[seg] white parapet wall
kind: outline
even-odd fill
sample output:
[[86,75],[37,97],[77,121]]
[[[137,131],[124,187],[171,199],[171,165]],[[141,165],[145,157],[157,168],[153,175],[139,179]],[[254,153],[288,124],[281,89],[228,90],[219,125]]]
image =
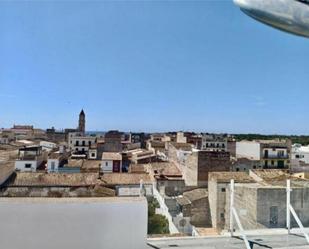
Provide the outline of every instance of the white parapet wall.
[[12,249],[111,249],[142,249],[146,248],[147,227],[147,202],[145,198],[121,198],[118,197],[114,198],[0,198],[0,230],[1,238],[0,242],[1,248]]

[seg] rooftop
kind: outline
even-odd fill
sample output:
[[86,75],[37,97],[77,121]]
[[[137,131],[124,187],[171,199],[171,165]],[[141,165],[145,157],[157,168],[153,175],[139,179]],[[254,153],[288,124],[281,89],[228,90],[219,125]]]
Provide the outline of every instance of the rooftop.
[[99,173],[76,173],[72,174],[68,173],[40,173],[18,172],[14,172],[4,186],[9,187],[73,187],[92,186],[99,185],[103,186],[126,185],[135,185],[140,184],[141,179],[145,184],[152,184],[152,179],[149,174],[145,174],[116,173],[104,174],[99,177]]
[[73,168],[78,167],[82,167],[83,164],[85,160],[83,159],[69,159],[67,164],[65,164],[65,167],[75,167]]
[[129,169],[130,173],[146,173],[145,165],[143,164],[130,164],[130,168]]
[[122,155],[120,153],[110,152],[103,152],[102,156],[102,160],[120,160],[121,162],[122,158]]
[[165,148],[165,142],[153,140],[149,141],[149,143],[150,143],[152,147],[156,147]]
[[[244,242],[239,236],[234,237],[224,236],[211,236],[209,237],[192,237],[172,238],[148,239],[148,246],[144,247],[148,249],[154,248],[159,249],[175,248],[188,249],[246,249]],[[304,237],[294,233],[288,235],[285,229],[281,229],[283,230],[273,232],[273,234],[268,234],[264,235],[265,231],[253,231],[257,234],[251,234],[247,236],[254,249],[263,249],[267,248],[282,249],[304,249],[309,247]]]
[[192,149],[192,145],[188,143],[181,143],[171,142],[170,144],[174,147],[179,150],[191,151]]
[[244,172],[210,172],[209,175],[209,180],[223,183],[227,183],[231,181],[231,179],[234,179],[235,182],[247,183],[251,183],[256,181],[246,173]]
[[145,166],[148,170],[152,171],[154,175],[161,176],[182,177],[182,174],[178,168],[174,163],[170,162],[159,162],[155,163],[145,164]]
[[81,170],[84,172],[89,172],[87,171],[91,172],[93,171],[98,172],[101,166],[101,162],[103,161],[99,160],[83,160],[83,165],[82,163]]
[[107,173],[102,176],[101,179],[103,183],[103,184],[110,185],[135,185],[140,184],[141,179],[142,180],[144,184],[152,184],[153,181],[150,175],[145,173],[131,173],[133,174],[127,173]]
[[199,189],[190,190],[192,191],[187,191],[183,193],[183,196],[190,200],[192,202],[208,196],[208,192],[206,188],[197,188]]
[[307,179],[300,178],[292,175],[287,172],[289,171],[274,169],[269,169],[265,170],[250,170],[249,174],[255,181],[265,185],[278,186],[285,187],[287,183],[287,180],[290,179],[291,181],[292,186],[302,186],[307,185],[309,184],[309,180]]
[[96,184],[103,185],[101,181],[98,178],[98,174],[90,173],[76,173],[72,174],[60,173],[38,173],[18,172],[14,172],[5,186],[16,187],[29,186],[29,187],[33,186],[48,187],[57,186],[74,187],[96,185]]

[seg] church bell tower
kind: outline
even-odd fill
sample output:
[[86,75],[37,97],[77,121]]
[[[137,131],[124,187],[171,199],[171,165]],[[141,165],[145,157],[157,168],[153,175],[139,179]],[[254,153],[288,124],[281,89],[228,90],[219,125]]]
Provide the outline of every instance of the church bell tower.
[[82,110],[79,115],[79,118],[78,131],[84,134],[85,132],[85,123],[86,123],[84,110]]

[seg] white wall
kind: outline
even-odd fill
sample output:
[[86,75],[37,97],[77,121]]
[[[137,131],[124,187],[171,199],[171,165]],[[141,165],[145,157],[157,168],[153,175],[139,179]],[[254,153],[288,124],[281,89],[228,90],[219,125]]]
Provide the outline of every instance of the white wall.
[[[296,159],[294,160],[302,161],[307,164],[309,164],[309,146],[302,146],[298,148],[293,148],[291,157],[293,157],[290,159]],[[296,157],[297,156],[299,157]]]
[[102,171],[105,172],[113,172],[113,161],[111,160],[102,160],[101,167]]
[[40,141],[40,146],[42,146],[42,149],[45,150],[49,151],[57,147],[58,146],[54,143],[46,141]]
[[[48,172],[57,172],[59,167],[59,160],[57,159],[48,159],[47,164],[47,168]],[[52,169],[52,164],[53,162],[55,166],[54,169],[53,171]]]
[[[88,158],[91,159],[97,159],[97,150],[95,149],[89,149],[88,154]],[[94,153],[94,156],[91,155]]]
[[[16,160],[15,163],[15,169],[22,171],[24,171],[35,172],[37,168],[37,163],[38,165],[37,161],[33,161],[32,159],[32,161],[20,160]],[[27,164],[31,164],[31,168],[25,168],[26,163]]]
[[236,142],[236,156],[239,158],[243,157],[252,159],[256,160],[260,160],[260,144],[257,142],[243,141],[239,141],[241,142]]
[[10,249],[102,249],[146,249],[147,223],[147,203],[145,198],[118,198],[0,198],[0,220],[1,248]]

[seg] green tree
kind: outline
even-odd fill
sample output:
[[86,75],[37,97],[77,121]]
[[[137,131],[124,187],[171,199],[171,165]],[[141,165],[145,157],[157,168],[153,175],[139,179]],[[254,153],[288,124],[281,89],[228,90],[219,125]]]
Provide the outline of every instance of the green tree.
[[169,232],[168,220],[162,215],[158,214],[151,215],[153,216],[148,217],[148,234],[168,234]]
[[148,234],[165,234],[169,233],[169,226],[168,221],[165,216],[159,214],[155,214],[155,209],[161,207],[155,198],[152,198],[148,200]]

